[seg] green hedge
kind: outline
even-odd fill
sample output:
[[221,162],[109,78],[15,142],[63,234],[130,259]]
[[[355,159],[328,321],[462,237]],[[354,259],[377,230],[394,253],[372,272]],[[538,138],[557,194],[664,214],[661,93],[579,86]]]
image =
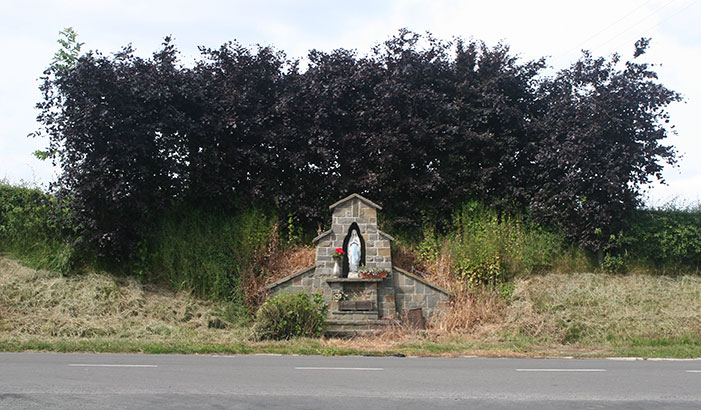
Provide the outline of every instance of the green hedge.
[[629,265],[638,262],[651,268],[665,273],[688,272],[699,272],[701,268],[701,207],[680,209],[671,208],[636,210],[628,217],[629,228],[620,235],[616,240],[612,250],[620,256]]
[[79,254],[75,245],[79,239],[75,230],[63,223],[64,218],[53,197],[37,188],[21,186],[15,186],[5,183],[0,183],[0,251],[8,253],[19,258],[32,267],[48,269],[64,273],[74,270],[78,266]]

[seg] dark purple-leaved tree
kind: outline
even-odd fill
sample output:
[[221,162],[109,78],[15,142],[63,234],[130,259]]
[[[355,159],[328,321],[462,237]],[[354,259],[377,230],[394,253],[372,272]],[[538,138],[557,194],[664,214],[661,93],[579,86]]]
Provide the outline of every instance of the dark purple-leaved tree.
[[[491,48],[480,42],[446,42],[401,29],[398,35],[379,45],[366,57],[347,50],[311,51],[306,70],[268,46],[252,50],[232,42],[214,50],[202,49],[202,58],[191,68],[180,66],[170,38],[150,59],[137,58],[129,47],[109,58],[93,52],[76,59],[70,66],[50,66],[43,84],[44,100],[39,104],[42,133],[51,139],[49,151],[64,169],[56,185],[58,194],[67,200],[89,243],[113,258],[129,257],[163,209],[175,206],[228,209],[257,206],[273,207],[312,227],[327,220],[326,205],[355,191],[383,203],[389,223],[399,227],[420,224],[422,214],[445,220],[465,200],[479,200],[501,209],[529,211],[539,220],[563,228],[571,239],[595,251],[602,248],[624,214],[636,206],[642,185],[653,177],[659,178],[663,161],[674,163],[675,152],[660,142],[667,136],[665,107],[680,97],[660,84],[650,65],[593,58],[587,54],[570,68],[551,78],[541,76],[544,60],[521,63],[504,44]],[[643,54],[647,40],[637,43],[636,55]]]
[[[616,54],[610,60],[595,58],[585,52],[581,59],[552,78],[542,80],[539,99],[540,111],[534,120],[539,137],[532,157],[535,167],[535,178],[529,187],[530,207],[537,219],[562,226],[571,239],[591,250],[599,251],[622,226],[623,216],[638,205],[642,187],[653,178],[662,179],[661,173],[664,162],[675,164],[676,154],[673,148],[662,144],[668,133],[668,104],[681,99],[680,95],[658,83],[656,74],[648,64],[631,61],[621,64]],[[636,45],[635,59],[644,53],[649,41],[642,38]]]

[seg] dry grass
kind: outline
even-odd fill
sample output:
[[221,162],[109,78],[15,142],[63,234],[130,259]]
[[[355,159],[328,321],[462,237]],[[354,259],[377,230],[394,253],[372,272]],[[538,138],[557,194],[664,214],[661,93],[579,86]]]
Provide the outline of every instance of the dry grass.
[[[497,289],[471,288],[450,273],[450,256],[445,251],[433,262],[423,264],[405,255],[403,260],[420,266],[424,277],[430,281],[455,293],[452,308],[434,320],[428,330],[422,331],[398,326],[379,336],[363,337],[348,340],[330,341],[333,345],[345,349],[374,350],[389,350],[410,346],[424,352],[433,350],[437,354],[447,355],[496,353],[502,355],[525,354],[610,354],[614,352],[631,352],[630,345],[651,346],[668,343],[671,349],[660,352],[650,349],[644,351],[669,356],[701,355],[701,276],[612,275],[600,273],[566,274],[554,273],[518,278],[510,285],[513,293],[505,292],[503,296]],[[572,266],[582,266],[582,262],[573,255]],[[676,343],[687,344],[678,350]],[[557,268],[566,269],[565,263]]]
[[670,339],[701,334],[701,276],[674,276],[589,274],[549,274],[516,281],[512,302],[508,309],[504,329],[518,334],[554,343],[581,343],[585,344],[629,341],[639,339]]
[[[426,278],[457,293],[453,307],[424,331],[398,325],[381,335],[344,339],[298,340],[283,342],[254,342],[248,327],[227,322],[226,305],[195,299],[185,292],[176,293],[145,285],[135,280],[94,273],[78,276],[64,276],[51,272],[28,269],[7,258],[0,258],[0,344],[9,349],[182,352],[263,352],[325,354],[343,354],[364,352],[454,356],[467,354],[512,356],[563,354],[594,355],[619,354],[656,355],[675,357],[697,357],[701,355],[701,276],[668,277],[645,275],[569,274],[547,274],[514,280],[512,298],[506,299],[494,291],[469,289],[449,275],[445,256],[429,268]],[[269,271],[268,280],[273,280],[309,263],[313,258],[313,249],[301,248],[289,251],[291,256]],[[670,348],[660,351],[653,347],[660,340]]]
[[315,248],[297,246],[289,248],[284,248],[280,245],[278,227],[273,227],[269,241],[262,253],[253,255],[253,263],[250,268],[242,272],[241,284],[245,297],[245,302],[250,312],[255,312],[265,298],[264,287],[270,283],[274,282],[303,268],[313,265],[315,261]]
[[158,288],[143,285],[132,279],[116,278],[107,274],[91,273],[79,276],[63,276],[57,273],[29,269],[10,259],[0,257],[0,335],[20,339],[54,339],[108,337],[131,340],[172,341],[189,341],[206,340],[210,342],[225,343],[240,340],[242,330],[225,321],[224,306],[196,299],[184,292],[174,293]]

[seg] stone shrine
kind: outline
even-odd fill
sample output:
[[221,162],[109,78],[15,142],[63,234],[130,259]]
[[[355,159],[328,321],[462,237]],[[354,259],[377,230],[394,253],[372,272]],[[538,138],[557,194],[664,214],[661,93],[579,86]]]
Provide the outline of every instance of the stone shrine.
[[377,228],[377,212],[383,208],[358,194],[353,194],[329,206],[332,213],[332,228],[313,239],[316,246],[316,258],[315,265],[303,269],[267,286],[266,291],[271,294],[303,292],[308,294],[321,293],[329,306],[327,321],[327,334],[344,336],[379,331],[387,324],[405,319],[411,313],[411,317],[419,316],[421,322],[432,317],[448,306],[452,293],[392,264],[390,243],[395,239]]

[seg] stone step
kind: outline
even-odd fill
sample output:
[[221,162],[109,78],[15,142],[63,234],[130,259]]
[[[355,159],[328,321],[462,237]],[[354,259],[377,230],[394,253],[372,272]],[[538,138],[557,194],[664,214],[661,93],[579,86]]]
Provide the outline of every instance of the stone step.
[[379,312],[376,310],[371,310],[367,311],[331,311],[332,320],[350,321],[377,320],[379,317]]
[[325,336],[330,337],[349,337],[367,334],[380,333],[394,322],[390,320],[371,319],[363,320],[336,320],[334,319],[326,321],[327,328],[325,332]]

